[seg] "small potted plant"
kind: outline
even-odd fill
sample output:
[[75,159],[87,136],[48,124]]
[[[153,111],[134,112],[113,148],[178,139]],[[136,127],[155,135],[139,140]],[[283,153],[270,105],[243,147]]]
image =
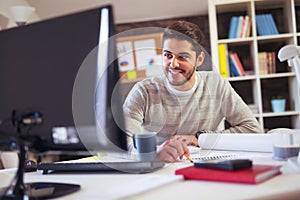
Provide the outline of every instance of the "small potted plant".
[[286,99],[285,99],[281,96],[273,96],[271,100],[271,105],[273,113],[274,112],[283,112],[285,111]]

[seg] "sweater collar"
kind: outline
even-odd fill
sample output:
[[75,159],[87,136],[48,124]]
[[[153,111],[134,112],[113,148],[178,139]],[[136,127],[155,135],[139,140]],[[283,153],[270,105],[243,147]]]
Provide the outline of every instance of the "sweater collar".
[[195,82],[193,86],[190,90],[182,91],[176,89],[172,87],[167,79],[168,78],[165,78],[166,86],[168,90],[169,91],[174,94],[178,96],[188,96],[193,94],[194,93],[199,82],[199,79],[197,74],[196,72],[195,81]]

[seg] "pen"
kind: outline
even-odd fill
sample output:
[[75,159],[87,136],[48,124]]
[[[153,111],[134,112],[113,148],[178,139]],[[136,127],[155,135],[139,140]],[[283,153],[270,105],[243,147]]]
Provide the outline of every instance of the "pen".
[[187,153],[184,153],[184,155],[187,159],[188,160],[192,163],[193,163],[193,161]]

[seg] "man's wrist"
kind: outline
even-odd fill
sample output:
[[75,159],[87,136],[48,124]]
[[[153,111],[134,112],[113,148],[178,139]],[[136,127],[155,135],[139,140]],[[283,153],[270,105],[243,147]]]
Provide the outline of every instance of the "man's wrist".
[[195,136],[198,140],[199,136],[203,133],[206,133],[208,131],[205,130],[200,131],[196,132]]

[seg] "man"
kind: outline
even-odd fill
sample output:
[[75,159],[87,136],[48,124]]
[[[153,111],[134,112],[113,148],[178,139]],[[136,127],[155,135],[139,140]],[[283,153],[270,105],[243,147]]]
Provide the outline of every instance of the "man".
[[[202,34],[198,26],[194,24],[184,21],[176,21],[168,26],[163,33],[162,45],[163,57],[163,67],[164,75],[161,76],[148,78],[136,84],[129,93],[124,104],[124,110],[126,122],[126,129],[129,134],[140,132],[141,128],[157,133],[158,144],[161,144],[158,148],[157,155],[158,159],[172,163],[189,151],[187,145],[198,145],[197,138],[200,132],[231,133],[247,133],[262,132],[259,124],[247,106],[230,85],[229,82],[222,78],[217,73],[204,71],[196,71],[196,68],[202,64],[205,58],[205,55],[201,46]],[[224,118],[230,123],[231,127],[223,130],[218,130],[219,125]]]

